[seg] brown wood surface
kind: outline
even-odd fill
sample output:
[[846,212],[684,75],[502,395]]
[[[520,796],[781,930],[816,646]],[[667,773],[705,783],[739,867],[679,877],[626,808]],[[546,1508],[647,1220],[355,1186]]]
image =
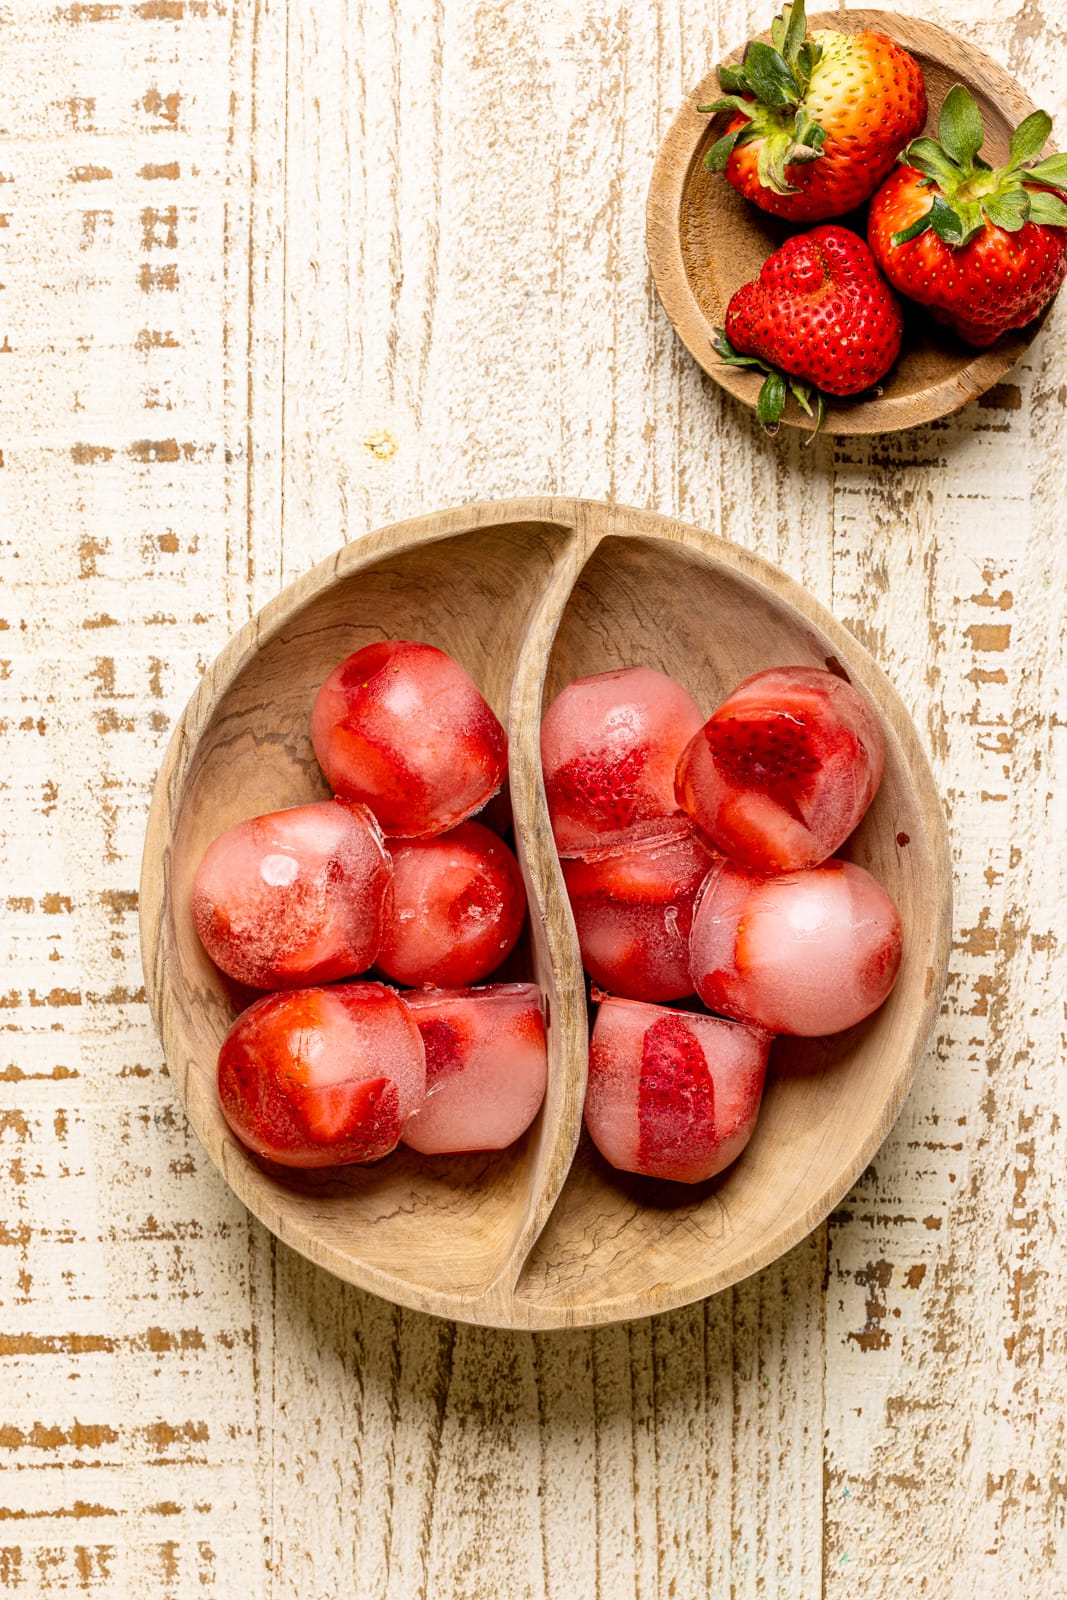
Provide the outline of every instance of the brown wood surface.
[[[769,15],[755,0],[624,3],[426,0],[141,0],[63,5],[22,0],[5,14],[0,209],[0,398],[5,977],[0,1092],[5,1189],[0,1222],[0,1593],[262,1600],[693,1597],[1063,1600],[1066,1593],[1064,887],[1067,877],[1063,303],[1002,384],[946,421],[879,438],[768,441],[686,354],[658,306],[645,261],[644,206],[656,150],[691,86]],[[719,533],[784,567],[858,637],[893,681],[926,744],[949,816],[957,913],[949,982],[933,1043],[888,1141],[826,1223],[773,1266],[691,1308],[574,1333],[497,1332],[401,1309],[333,1278],[272,1238],[221,1180],[186,1123],[147,1010],[140,969],[135,891],[152,781],[191,690],[230,636],[289,581],[371,529],[434,507],[515,494],[565,494],[645,506]],[[1055,114],[1062,149],[1067,17],[1031,0],[902,0],[896,9],[961,33]]]

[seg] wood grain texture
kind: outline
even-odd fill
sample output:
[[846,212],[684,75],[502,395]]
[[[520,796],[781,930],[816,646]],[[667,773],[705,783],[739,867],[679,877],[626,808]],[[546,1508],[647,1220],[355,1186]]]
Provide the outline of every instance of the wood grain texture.
[[[147,993],[182,1104],[196,1133],[236,1192],[278,1237],[342,1278],[413,1308],[504,1328],[596,1325],[677,1307],[731,1285],[774,1260],[821,1222],[885,1138],[927,1045],[944,988],[951,928],[948,850],[942,807],[913,726],[878,667],[812,598],[779,571],[736,546],[666,518],[594,502],[535,496],[444,510],[376,531],[288,586],[235,637],[208,670],[175,730],[155,787],[139,887]],[[683,1191],[618,1177],[580,1137],[589,1029],[579,951],[550,829],[540,762],[541,711],[568,682],[636,662],[666,673],[710,709],[740,680],[784,662],[844,673],[874,708],[885,736],[885,768],[878,794],[846,851],[890,891],[906,931],[903,961],[890,999],[863,1025],[818,1043],[782,1039],[775,1046],[756,1130],[742,1160],[712,1184]],[[441,1160],[402,1150],[377,1166],[311,1174],[263,1172],[226,1127],[215,1086],[219,1046],[247,1000],[206,957],[192,919],[193,878],[211,840],[243,819],[328,795],[311,748],[309,706],[336,662],[384,636],[417,637],[461,661],[507,728],[515,846],[530,904],[530,936],[505,971],[539,985],[545,998],[549,1089],[530,1133],[505,1151]]]
[[[59,5],[23,2],[5,16],[4,140],[0,153],[1,709],[7,738],[0,1127],[5,1177],[0,1258],[0,1593],[326,1600],[338,1595],[772,1597],[1067,1595],[1065,1516],[1063,859],[1067,773],[1063,687],[1064,306],[998,390],[945,423],[866,442],[769,442],[688,358],[657,306],[644,257],[643,206],[655,151],[690,85],[770,14],[754,1],[412,0],[147,0]],[[951,816],[958,914],[952,976],[937,1035],[893,1135],[830,1223],[774,1267],[701,1305],[621,1327],[571,1334],[496,1334],[403,1312],[327,1277],[268,1236],[230,1196],[182,1122],[142,995],[136,936],[136,874],[151,783],[174,719],[224,640],[286,581],[367,529],[439,504],[542,491],[610,498],[679,515],[780,563],[851,627],[887,670],[926,739]],[[895,9],[967,35],[1055,114],[1062,148],[1067,29],[1061,8],[1020,0],[897,0]]]

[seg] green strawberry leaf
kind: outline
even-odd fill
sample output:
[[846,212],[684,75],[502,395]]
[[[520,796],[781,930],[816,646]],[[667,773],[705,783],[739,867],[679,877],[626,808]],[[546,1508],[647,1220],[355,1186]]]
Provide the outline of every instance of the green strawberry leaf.
[[974,99],[962,85],[956,84],[949,92],[943,104],[938,127],[939,139],[946,152],[968,172],[972,170],[974,158],[984,142],[984,130],[980,111]]
[[1029,219],[1031,208],[1031,200],[1024,188],[1004,190],[997,194],[990,196],[983,201],[983,209],[990,222],[1007,232],[1012,233],[1020,231]]
[[811,385],[804,380],[791,376],[788,379],[790,390],[800,406],[808,416],[815,416],[810,401]]
[[714,332],[712,342],[714,349],[727,364],[739,366],[755,366],[763,370],[767,370],[760,358],[755,356],[743,355],[736,350],[729,341],[724,329],[718,327]]
[[902,159],[947,190],[954,189],[961,177],[960,170],[937,142],[924,136],[912,141],[905,149]]
[[796,114],[793,137],[794,149],[798,150],[802,147],[810,147],[811,154],[806,156],[795,154],[790,157],[791,160],[811,160],[821,154],[826,138],[826,131],[810,117],[806,109],[800,108]]
[[788,182],[785,175],[785,167],[794,143],[783,130],[763,137],[757,155],[757,178],[762,185],[777,194],[786,195],[797,192],[795,187]]
[[1039,225],[1067,227],[1067,204],[1057,196],[1041,192],[1031,192],[1029,196],[1030,204],[1029,220]]
[[723,65],[716,69],[720,86],[726,94],[740,94],[745,92],[749,86],[742,67]]
[[795,0],[795,3],[783,7],[782,17],[785,24],[782,43],[775,41],[782,54],[791,67],[795,65],[799,51],[805,40],[807,25],[804,0]]
[[1050,116],[1044,110],[1037,110],[1024,119],[1014,131],[1010,143],[1009,162],[1010,166],[1017,166],[1039,155],[1051,133],[1052,123]]
[[1055,154],[1023,171],[1022,177],[1025,183],[1036,181],[1054,188],[1067,188],[1067,154]]
[[760,40],[750,42],[745,55],[745,74],[749,84],[760,101],[771,107],[783,107],[794,106],[799,98],[798,86],[787,63],[776,49]]
[[716,172],[723,171],[743,129],[736,129],[720,137],[706,153],[703,159],[703,164],[709,171]]
[[765,379],[760,391],[757,404],[757,419],[769,434],[777,433],[786,399],[786,381],[782,374],[771,370]]
[[935,195],[927,219],[935,234],[944,242],[959,247],[964,241],[965,226],[955,211],[939,195]]
[[739,96],[725,96],[713,102],[695,107],[700,114],[711,114],[726,110],[740,111],[751,117],[752,109],[752,102]]

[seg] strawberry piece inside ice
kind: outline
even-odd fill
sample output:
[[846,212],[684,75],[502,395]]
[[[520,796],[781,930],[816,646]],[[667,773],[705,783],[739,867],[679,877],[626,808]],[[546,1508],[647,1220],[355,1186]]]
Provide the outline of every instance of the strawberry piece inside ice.
[[644,1036],[638,1094],[638,1162],[643,1170],[656,1170],[663,1176],[688,1169],[692,1163],[707,1159],[718,1143],[715,1115],[714,1085],[704,1052],[693,1031],[676,1016],[668,1014],[653,1023]]
[[254,1003],[237,1018],[220,1048],[217,1077],[220,1107],[235,1136],[256,1154],[286,1166],[309,1168],[377,1160],[395,1147],[404,1125],[424,1099],[426,1078],[424,1046],[411,1014],[395,992],[380,984],[358,983],[277,992]]
[[514,983],[455,990],[423,990],[404,997],[425,1043],[427,1058],[427,1088],[425,1101],[404,1129],[403,1142],[422,1153],[431,1154],[503,1148],[516,1140],[533,1121],[544,1097],[547,1080],[547,1049],[541,992],[534,984]]
[[542,722],[541,749],[547,799],[557,850],[563,855],[579,855],[622,842],[623,838],[661,834],[682,823],[674,793],[674,775],[679,755],[703,722],[701,712],[687,692],[667,675],[641,666],[597,674],[572,682],[551,703]]
[[768,1032],[720,1018],[605,996],[599,1006],[591,1040],[584,1122],[600,1153],[616,1168],[672,1181],[700,1182],[720,1172],[738,1156],[752,1134],[760,1104],[771,1036]]
[[507,958],[519,938],[526,911],[525,891],[517,861],[503,839],[478,823],[469,821],[433,839],[388,841],[393,870],[392,884],[383,915],[382,937],[377,966],[389,977],[403,984],[467,985],[486,977]]
[[751,677],[729,696],[682,752],[675,786],[679,802],[723,853],[755,869],[767,872],[787,871],[818,864],[840,846],[861,820],[879,785],[884,763],[884,743],[874,712],[852,686],[828,671],[799,668],[775,668]]
[[446,653],[428,644],[406,641],[380,641],[351,654],[330,673],[316,697],[312,711],[312,743],[329,785],[340,795],[369,805],[388,836],[429,837],[454,826],[486,803],[500,785],[506,769],[507,741],[504,729],[464,668]]

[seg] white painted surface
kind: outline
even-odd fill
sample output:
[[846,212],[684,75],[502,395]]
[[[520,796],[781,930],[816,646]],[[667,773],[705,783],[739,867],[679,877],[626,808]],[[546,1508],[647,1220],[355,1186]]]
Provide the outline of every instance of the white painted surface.
[[[1067,705],[1064,692],[1064,305],[1005,386],[944,424],[854,445],[764,439],[680,351],[654,300],[644,259],[642,207],[654,150],[688,83],[767,16],[754,2],[468,0],[156,0],[58,5],[19,0],[4,14],[0,141],[0,691],[6,752],[2,844],[5,976],[0,1047],[0,1593],[325,1600],[338,1596],[704,1597],[1065,1596],[1065,1015],[1061,944],[1067,874]],[[831,1222],[775,1267],[703,1306],[594,1334],[506,1335],[436,1322],[339,1285],[271,1240],[234,1200],[183,1126],[142,998],[134,894],[150,784],[174,718],[225,637],[284,582],[367,527],[457,500],[542,491],[612,498],[675,513],[761,551],[809,586],[879,656],[926,735],[950,814],[957,868],[957,945],[939,1033],[895,1132]],[[971,36],[1054,112],[1064,141],[1065,17],[1034,4],[903,5]]]

